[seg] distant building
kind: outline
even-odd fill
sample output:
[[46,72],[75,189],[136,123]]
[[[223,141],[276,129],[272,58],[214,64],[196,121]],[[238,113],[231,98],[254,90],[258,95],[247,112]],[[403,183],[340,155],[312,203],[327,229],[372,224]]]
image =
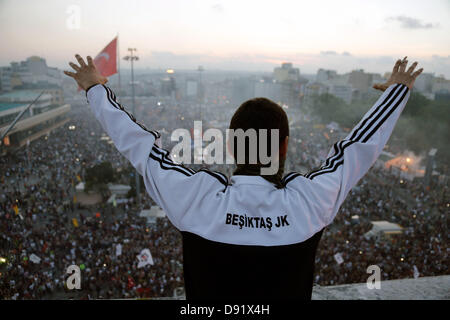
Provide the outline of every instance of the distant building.
[[196,79],[187,79],[186,84],[185,96],[188,98],[197,98],[198,92],[199,83],[198,82]]
[[[294,68],[292,63],[286,62],[287,63],[282,63],[281,67],[274,68],[273,77],[275,83],[279,83],[282,85],[277,87],[269,84],[264,84],[260,81],[258,85],[258,88],[265,87],[271,95],[277,98],[276,101],[281,104],[286,106],[293,107],[297,107],[301,104],[302,94],[302,86],[308,82],[307,80],[300,76],[300,71],[298,68]],[[278,99],[277,94],[274,90],[280,90],[279,97]]]
[[329,93],[343,100],[347,103],[349,104],[352,102],[353,98],[353,94],[354,90],[352,86],[347,84],[334,84],[330,86],[330,88]]
[[[31,90],[16,90],[6,93],[0,95],[0,102],[5,103],[16,103],[22,105],[27,105],[30,103],[38,96],[39,92]],[[52,96],[48,93],[44,93],[30,108],[30,116],[37,114],[42,112],[42,110],[46,110],[52,103]],[[17,114],[20,112],[19,110]]]
[[423,95],[429,99],[434,100],[448,100],[450,95],[450,80],[445,79],[444,76],[435,77],[433,73],[422,73],[416,78],[414,85],[414,89],[418,91]]
[[208,89],[205,91],[206,97],[206,101],[211,103],[218,104],[226,104],[233,103],[233,86],[234,81],[231,79],[223,79],[225,80],[215,81],[208,85]]
[[435,97],[436,100],[444,97],[450,94],[450,80],[446,79],[442,76],[434,78],[434,79],[432,87],[432,92],[434,93]]
[[232,86],[232,103],[236,105],[240,105],[247,100],[255,97],[255,88],[254,84],[255,80],[251,77],[247,77],[245,78],[239,78],[233,81]]
[[64,96],[62,88],[58,87],[53,87],[55,88],[47,88],[42,91],[45,91],[43,92],[51,95],[51,104],[60,105],[62,105],[64,102]]
[[[43,93],[40,97],[21,118],[9,132],[1,142],[0,149],[1,154],[15,150],[25,145],[28,141],[32,141],[46,134],[55,128],[62,126],[69,121],[67,114],[70,110],[70,105],[59,105],[50,93]],[[17,116],[39,95],[40,91],[26,90],[14,90],[0,95],[0,137],[4,133]]]
[[46,63],[46,60],[42,58],[35,56],[34,56],[27,58],[26,62],[22,62],[25,66],[26,64],[26,69],[33,75],[46,75],[49,69]]
[[1,91],[4,92],[20,88],[24,89],[33,86],[42,88],[45,87],[52,87],[56,86],[60,87],[62,83],[62,76],[59,69],[47,66],[45,59],[36,56],[32,56],[21,62],[11,62],[9,67],[0,67],[0,73]]
[[276,67],[274,70],[274,78],[277,82],[281,82],[292,81],[296,82],[300,80],[300,70],[297,68],[293,68],[293,67],[292,63],[282,63],[281,67]]
[[450,101],[450,91],[444,90],[440,91],[438,91],[434,93],[434,99],[437,101]]
[[266,77],[255,82],[254,89],[254,93],[255,97],[265,97],[272,100],[273,101],[278,103],[282,101],[282,88],[283,84],[278,82],[275,82],[274,79]]
[[11,72],[11,67],[3,67],[1,68],[0,69],[0,92],[7,92],[12,90],[11,80],[12,70]]
[[322,83],[316,82],[311,82],[313,83],[308,83],[305,87],[305,96],[307,97],[316,95],[320,95],[325,94],[329,92],[329,86],[326,85]]
[[432,94],[433,90],[434,74],[432,73],[423,73],[419,75],[415,81],[414,86],[418,91],[424,94]]
[[319,82],[324,82],[337,78],[337,72],[333,70],[331,70],[319,69],[316,76],[316,81]]
[[174,77],[172,76],[168,77],[165,77],[161,79],[160,83],[161,87],[160,88],[160,92],[161,96],[171,96],[169,97],[175,96],[176,90],[176,82]]
[[364,94],[368,92],[370,87],[372,86],[373,80],[373,75],[369,73],[365,73],[364,70],[360,69],[361,70],[356,70],[352,71],[349,75],[348,83],[355,89],[356,89],[362,94]]

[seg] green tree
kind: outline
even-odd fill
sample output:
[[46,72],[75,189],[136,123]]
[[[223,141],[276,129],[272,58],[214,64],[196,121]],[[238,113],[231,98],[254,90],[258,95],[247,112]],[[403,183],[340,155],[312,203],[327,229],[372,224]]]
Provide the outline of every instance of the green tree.
[[[425,155],[432,148],[437,148],[438,152],[436,156],[438,170],[441,169],[445,174],[450,157],[450,151],[447,145],[450,138],[449,134],[450,130],[450,101],[435,101],[429,99],[417,92],[412,92],[408,102],[394,130],[390,143],[396,144],[402,148],[407,149],[419,154]],[[318,117],[322,122],[327,123],[334,121],[338,123],[343,127],[351,128],[355,126],[362,117],[375,102],[376,97],[366,101],[358,100],[348,104],[344,101],[330,94],[323,94],[312,97],[307,107],[311,115]]]
[[[127,194],[127,198],[133,198],[137,196],[136,187],[136,181],[135,174],[137,174],[136,170],[131,166],[129,166],[121,172],[123,176],[128,178],[129,180],[129,184],[131,187]],[[139,176],[140,182],[141,193],[145,190],[145,186],[143,178],[140,174]]]
[[116,181],[116,176],[113,168],[111,163],[107,161],[101,163],[90,168],[86,169],[86,173],[85,177],[86,181],[85,187],[86,191],[94,190],[94,189],[104,194],[107,190],[107,183]]

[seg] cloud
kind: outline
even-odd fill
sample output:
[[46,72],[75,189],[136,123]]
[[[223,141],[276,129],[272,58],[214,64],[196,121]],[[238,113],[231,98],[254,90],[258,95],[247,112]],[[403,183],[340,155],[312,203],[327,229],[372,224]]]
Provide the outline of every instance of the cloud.
[[[335,51],[331,50],[326,50],[328,51],[321,51],[320,54],[322,55],[335,56],[339,55],[339,53]],[[341,55],[344,56],[351,56],[351,54],[347,51],[343,51]]]
[[388,22],[395,21],[400,23],[402,28],[409,29],[426,29],[437,28],[440,24],[424,23],[420,20],[416,18],[404,16],[397,16],[395,17],[390,17],[385,20]]
[[142,57],[142,65],[150,65],[154,67],[160,68],[189,69],[196,69],[199,65],[203,65],[208,70],[217,69],[235,71],[235,70],[258,71],[264,70],[265,71],[273,70],[275,64],[267,61],[272,56],[260,55],[252,55],[240,54],[225,56],[218,56],[211,54],[200,53],[188,54],[184,54],[167,51],[152,51],[151,54]]
[[224,11],[224,7],[221,3],[217,3],[213,5],[212,4],[211,9],[214,11],[218,13],[223,13]]
[[329,50],[327,51],[321,51],[320,54],[323,55],[335,55],[339,54],[335,51]]

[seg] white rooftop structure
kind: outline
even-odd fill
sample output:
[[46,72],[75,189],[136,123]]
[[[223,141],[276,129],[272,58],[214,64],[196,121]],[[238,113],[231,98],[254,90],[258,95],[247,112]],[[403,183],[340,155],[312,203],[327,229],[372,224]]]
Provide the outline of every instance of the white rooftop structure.
[[113,205],[115,201],[116,204],[120,204],[130,202],[130,200],[126,198],[118,198],[116,194],[113,193],[109,198],[108,197],[107,203],[112,203]]
[[395,234],[400,234],[403,232],[403,228],[400,225],[386,221],[371,221],[371,222],[373,226],[371,230],[365,234],[365,237],[370,237],[383,235],[387,235],[387,236]]
[[146,209],[141,211],[139,215],[140,217],[144,217],[147,218],[147,222],[152,223],[156,223],[156,219],[159,218],[164,218],[166,215],[164,211],[160,208],[157,206],[153,206],[149,209]]
[[85,187],[85,183],[83,182],[79,182],[76,186],[75,188],[77,192],[80,192],[84,191]]

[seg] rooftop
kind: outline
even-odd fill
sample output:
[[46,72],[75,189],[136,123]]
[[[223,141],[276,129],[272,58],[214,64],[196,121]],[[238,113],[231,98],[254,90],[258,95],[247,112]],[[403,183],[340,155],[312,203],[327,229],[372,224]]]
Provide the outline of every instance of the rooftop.
[[[312,300],[450,300],[450,275],[444,276],[428,277],[421,277],[417,279],[405,279],[381,281],[381,288],[369,290],[365,283],[320,287],[322,286],[313,286]],[[82,292],[66,292],[62,291],[47,297],[44,299],[78,299],[82,298]],[[149,298],[152,300],[185,300],[184,291],[182,287],[178,297],[167,297]]]
[[415,279],[405,279],[381,281],[381,289],[368,289],[366,283],[358,284],[350,284],[324,287],[316,286],[313,289],[312,299],[315,300],[446,300],[450,299],[450,275],[445,276],[427,277],[423,277]]
[[26,104],[17,102],[0,102],[0,112],[15,108],[23,106],[27,105]]
[[[26,102],[30,102],[34,100],[39,94],[40,92],[32,90],[13,90],[15,91],[8,92],[0,95],[0,101],[14,102],[15,101]],[[51,95],[49,94],[43,94],[40,98],[39,100],[46,100],[51,99]]]
[[401,231],[403,228],[399,225],[395,223],[393,223],[386,221],[382,220],[380,221],[371,221],[372,225],[378,230],[383,231]]

